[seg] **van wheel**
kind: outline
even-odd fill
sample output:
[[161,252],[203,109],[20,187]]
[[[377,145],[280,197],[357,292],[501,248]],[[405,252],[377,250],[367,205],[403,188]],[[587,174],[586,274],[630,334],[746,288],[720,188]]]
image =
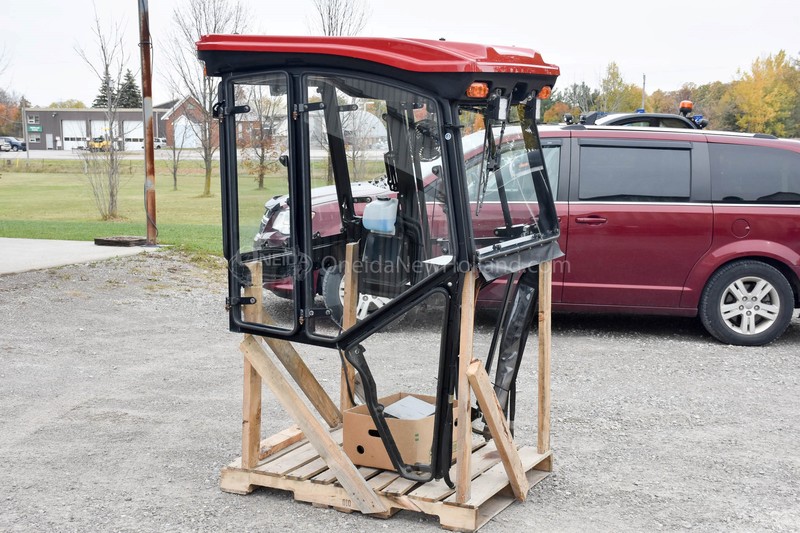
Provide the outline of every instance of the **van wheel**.
[[758,346],[770,343],[780,337],[791,321],[794,304],[794,296],[789,282],[777,269],[765,263],[751,260],[746,260],[727,265],[716,272],[707,283],[700,300],[699,313],[703,324],[712,336],[725,343],[746,346]]
[[336,324],[341,324],[343,313],[343,294],[340,296],[340,288],[343,284],[343,271],[339,264],[323,269],[322,274],[321,292],[325,306],[331,311],[331,317]]
[[[331,310],[331,317],[337,324],[341,324],[343,313],[344,291],[344,275],[343,265],[340,264],[325,268],[322,281],[322,294],[323,300],[327,308]],[[376,296],[359,292],[356,315],[358,320],[362,320],[368,316],[368,314],[382,307],[392,300],[391,298]]]

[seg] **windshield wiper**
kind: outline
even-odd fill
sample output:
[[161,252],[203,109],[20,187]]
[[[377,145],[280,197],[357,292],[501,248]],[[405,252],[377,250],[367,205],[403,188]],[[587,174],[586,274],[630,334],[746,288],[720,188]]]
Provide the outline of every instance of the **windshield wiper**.
[[[478,216],[484,201],[488,184],[488,178],[490,173],[494,174],[497,181],[498,194],[503,205],[504,214],[508,211],[508,207],[502,180],[497,174],[500,167],[499,163],[500,155],[497,150],[497,145],[502,145],[506,122],[502,122],[499,140],[496,144],[494,137],[490,120],[485,117],[486,127],[486,134],[484,142],[484,150],[482,154],[481,165],[481,172],[478,185],[478,196],[476,204],[476,211],[475,215]],[[509,223],[510,214],[505,222]]]

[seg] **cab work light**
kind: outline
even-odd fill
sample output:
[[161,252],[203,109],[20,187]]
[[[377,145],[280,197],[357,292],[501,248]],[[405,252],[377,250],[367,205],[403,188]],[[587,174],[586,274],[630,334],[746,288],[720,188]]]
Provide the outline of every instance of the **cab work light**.
[[473,82],[468,88],[466,92],[466,96],[470,98],[486,98],[489,94],[489,85],[485,82]]
[[552,88],[549,86],[545,86],[538,92],[537,97],[537,99],[542,99],[540,100],[549,99],[552,93]]

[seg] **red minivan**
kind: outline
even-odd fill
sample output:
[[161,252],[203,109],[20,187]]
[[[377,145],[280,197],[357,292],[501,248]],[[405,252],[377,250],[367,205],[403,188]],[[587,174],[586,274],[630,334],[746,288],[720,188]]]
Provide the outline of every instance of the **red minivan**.
[[[795,309],[800,306],[800,142],[759,135],[680,129],[570,125],[566,126],[539,126],[543,156],[557,206],[561,231],[559,244],[565,256],[555,261],[553,269],[553,310],[572,312],[637,313],[699,317],[708,331],[720,341],[738,345],[762,345],[777,339],[788,327]],[[481,180],[483,130],[462,134],[476,243],[493,238],[491,231],[502,225],[503,215],[495,180]],[[505,179],[504,190],[514,223],[532,223],[529,207],[536,193]],[[510,126],[499,140],[500,167],[513,170],[515,163],[526,164],[519,132]],[[327,228],[326,206],[336,212],[336,199],[321,188],[314,196],[314,232],[340,231],[336,223]],[[268,205],[259,234],[273,237],[281,214],[278,198]],[[501,280],[481,293],[484,304],[502,301],[504,288]],[[366,201],[387,191],[379,184],[362,185]],[[338,276],[329,276],[328,296],[338,296]],[[277,294],[291,289],[291,283],[273,282],[270,288]],[[381,306],[380,298],[363,297],[370,307]],[[433,179],[425,194],[437,195]]]

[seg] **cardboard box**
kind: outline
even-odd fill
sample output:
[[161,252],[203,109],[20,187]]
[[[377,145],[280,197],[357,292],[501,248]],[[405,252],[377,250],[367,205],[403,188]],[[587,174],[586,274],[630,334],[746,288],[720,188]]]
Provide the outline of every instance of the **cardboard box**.
[[[345,411],[343,423],[343,450],[356,465],[390,470],[394,469],[366,405],[360,405]],[[418,419],[385,418],[387,423],[404,462],[410,464],[418,463],[431,464],[431,448],[434,426],[434,415]],[[386,407],[406,397],[411,396],[435,405],[435,397],[399,392],[379,399],[379,403]],[[456,418],[456,410],[454,405],[454,421]]]

